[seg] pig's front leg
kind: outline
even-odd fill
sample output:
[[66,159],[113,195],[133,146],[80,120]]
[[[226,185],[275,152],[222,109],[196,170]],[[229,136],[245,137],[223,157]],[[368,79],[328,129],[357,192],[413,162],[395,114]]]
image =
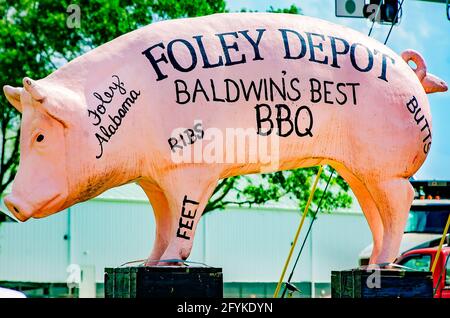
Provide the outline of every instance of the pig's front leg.
[[[194,239],[195,231],[203,211],[207,203],[217,184],[218,177],[209,170],[196,168],[185,169],[178,171],[172,171],[164,174],[163,179],[160,183],[161,190],[163,189],[169,208],[165,215],[170,223],[170,233],[167,247],[160,259],[165,260],[179,259],[183,260],[187,259],[190,254]],[[177,263],[161,261],[158,265],[177,265]]]

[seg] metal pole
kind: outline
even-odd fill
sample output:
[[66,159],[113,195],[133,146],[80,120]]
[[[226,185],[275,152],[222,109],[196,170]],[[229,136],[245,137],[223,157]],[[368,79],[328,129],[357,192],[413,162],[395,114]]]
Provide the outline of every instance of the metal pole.
[[[317,206],[316,210],[312,216],[309,226],[308,230],[304,239],[302,245],[295,261],[289,277],[287,282],[290,283],[302,252],[311,231],[312,231],[312,227],[316,219],[317,215],[320,210],[323,199],[325,195],[330,184],[332,178],[334,174],[335,170],[332,170],[332,171],[328,179],[327,183],[320,199]],[[283,299],[287,289],[286,286],[282,294],[281,299],[282,297]],[[311,240],[311,261],[312,259],[312,238]],[[312,274],[312,270],[311,268],[311,272]],[[312,267],[312,262],[311,265]]]
[[321,174],[323,170],[323,166],[321,165],[317,174],[309,197],[306,205],[303,212],[303,215],[294,238],[294,240],[283,268],[282,272],[273,297],[277,298],[288,266],[294,250],[297,242],[307,214],[309,210],[309,207],[312,201]]
[[447,232],[448,232],[450,224],[450,214],[449,214],[445,228],[441,239],[439,245],[435,258],[432,265],[431,272],[433,272],[434,273],[438,260],[439,259],[443,244],[445,240]]

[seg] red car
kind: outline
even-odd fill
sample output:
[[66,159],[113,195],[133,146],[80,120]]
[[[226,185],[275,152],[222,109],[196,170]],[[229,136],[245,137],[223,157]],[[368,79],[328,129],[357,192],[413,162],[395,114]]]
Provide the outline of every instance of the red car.
[[[433,284],[435,292],[435,298],[450,298],[450,263],[449,258],[450,250],[450,246],[444,246],[440,252],[440,256],[433,275]],[[431,271],[431,267],[436,256],[438,247],[433,247],[431,248],[421,248],[408,251],[401,255],[394,263],[416,270],[423,271]]]

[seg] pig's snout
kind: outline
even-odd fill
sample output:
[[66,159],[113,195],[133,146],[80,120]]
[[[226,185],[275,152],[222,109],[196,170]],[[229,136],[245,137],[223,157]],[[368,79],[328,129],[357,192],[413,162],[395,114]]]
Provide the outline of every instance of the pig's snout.
[[22,203],[11,195],[7,195],[4,199],[4,202],[9,211],[18,219],[23,222],[27,220],[31,217],[32,211],[29,207],[26,206],[26,204]]

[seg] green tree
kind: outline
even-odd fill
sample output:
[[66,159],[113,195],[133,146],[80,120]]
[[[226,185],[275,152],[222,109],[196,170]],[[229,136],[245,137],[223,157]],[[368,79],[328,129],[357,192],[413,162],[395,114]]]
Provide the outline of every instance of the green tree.
[[[283,199],[289,199],[291,203],[296,202],[301,210],[303,210],[308,199],[313,182],[318,171],[318,167],[312,167],[310,168],[298,169],[286,171],[280,171],[268,174],[262,174],[259,176],[254,176],[250,175],[233,177],[221,180],[216,188],[212,197],[205,208],[205,213],[232,205],[239,206],[249,206],[262,205],[268,202],[277,202]],[[320,177],[320,181],[313,198],[313,204],[317,205],[318,201],[322,198],[321,211],[331,212],[334,209],[351,207],[352,199],[348,194],[349,186],[341,177],[334,173],[330,181],[329,189],[325,194],[323,190],[332,172],[332,168],[327,166],[322,173]]]
[[[225,0],[98,0],[94,1],[82,0],[77,1],[33,0],[0,0],[0,84],[22,86],[21,80],[25,75],[34,78],[43,78],[60,66],[78,56],[125,33],[159,20],[198,16],[227,11]],[[260,175],[262,177],[234,177],[221,180],[212,198],[206,208],[206,212],[223,208],[231,204],[246,205],[263,204],[268,201],[277,201],[286,196],[298,200],[300,207],[304,205],[309,192],[311,180],[317,169],[311,168]],[[4,192],[16,173],[19,155],[19,130],[20,114],[8,104],[3,94],[0,98],[1,115],[0,120],[1,155],[0,162],[0,193]],[[339,207],[348,207],[352,200],[347,194],[348,186],[339,176],[332,179],[333,191],[328,192],[325,198],[324,208],[328,210]],[[289,8],[281,9],[270,8],[266,11],[301,14],[300,9],[293,5]],[[68,18],[76,17],[78,7],[80,11],[79,27],[72,28],[68,27]],[[315,201],[322,194],[320,189],[316,194]],[[68,6],[73,3],[79,7]]]
[[[63,64],[88,51],[125,33],[151,23],[156,20],[198,16],[225,11],[225,0],[102,0],[91,1],[85,0],[76,1],[34,0],[0,0],[0,85],[22,86],[22,77],[27,76],[34,78],[43,78]],[[19,135],[20,115],[7,101],[4,95],[0,93],[0,195],[4,192],[15,176],[19,159]],[[80,27],[69,28],[67,24],[68,19],[73,13],[68,6],[73,3],[77,4],[80,11]]]

